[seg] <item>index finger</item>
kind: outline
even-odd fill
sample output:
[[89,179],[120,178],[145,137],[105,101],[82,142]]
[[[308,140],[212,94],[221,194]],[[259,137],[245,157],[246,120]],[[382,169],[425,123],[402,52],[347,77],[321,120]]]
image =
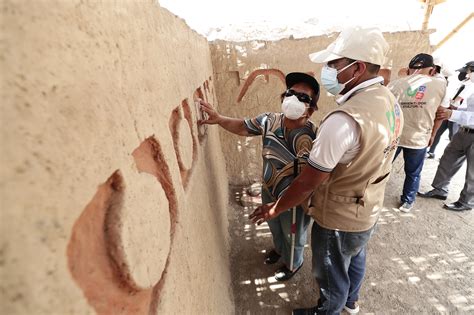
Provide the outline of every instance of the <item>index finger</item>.
[[198,100],[198,101],[200,105],[201,105],[208,108],[212,108],[212,105],[201,99]]

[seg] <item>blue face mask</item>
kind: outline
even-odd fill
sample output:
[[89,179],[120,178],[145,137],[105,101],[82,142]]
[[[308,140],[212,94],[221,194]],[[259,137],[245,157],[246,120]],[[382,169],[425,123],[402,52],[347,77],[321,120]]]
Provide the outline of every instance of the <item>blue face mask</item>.
[[358,61],[354,61],[354,62],[346,66],[338,71],[337,69],[329,67],[327,64],[322,67],[321,74],[321,83],[326,90],[330,93],[334,95],[338,95],[345,87],[347,83],[351,82],[355,77],[342,84],[338,82],[337,75]]

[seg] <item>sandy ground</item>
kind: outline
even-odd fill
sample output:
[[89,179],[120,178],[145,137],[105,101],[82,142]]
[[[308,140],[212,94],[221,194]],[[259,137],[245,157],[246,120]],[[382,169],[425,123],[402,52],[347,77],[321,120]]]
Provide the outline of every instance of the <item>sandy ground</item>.
[[[396,209],[404,178],[402,158],[400,156],[395,163],[391,179],[387,186],[385,198],[385,207],[380,217],[376,233],[369,242],[366,278],[360,293],[361,314],[474,314],[474,268],[473,239],[474,215],[473,211],[458,213],[442,209],[443,201],[418,198],[411,213],[401,213]],[[318,296],[317,286],[311,274],[311,251],[309,246],[305,252],[305,261],[301,270],[290,281],[279,283],[271,277],[280,264],[269,266],[263,264],[265,252],[272,248],[271,234],[266,224],[259,227],[253,225],[247,218],[256,204],[249,204],[246,208],[238,202],[245,194],[246,187],[230,187],[231,198],[230,229],[232,241],[231,254],[233,289],[236,306],[236,314],[291,314],[291,310],[296,307],[309,307],[316,303]],[[447,139],[443,139],[437,149],[437,158],[433,160],[427,159],[422,173],[421,192],[429,189]],[[453,179],[448,201],[456,201],[464,183],[466,164]]]

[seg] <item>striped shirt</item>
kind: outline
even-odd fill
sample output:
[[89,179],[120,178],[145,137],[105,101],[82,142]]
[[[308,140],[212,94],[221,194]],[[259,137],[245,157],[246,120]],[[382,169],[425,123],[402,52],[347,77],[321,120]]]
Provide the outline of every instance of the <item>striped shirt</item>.
[[298,157],[299,172],[306,163],[307,157],[312,147],[312,143],[316,136],[317,128],[309,119],[303,127],[291,130],[285,127],[283,123],[284,117],[283,113],[263,113],[254,118],[244,120],[248,132],[252,135],[258,135],[262,136],[263,145],[262,149],[263,165],[263,189],[262,196],[265,202],[275,201],[282,195],[294,179],[293,170],[294,158]]

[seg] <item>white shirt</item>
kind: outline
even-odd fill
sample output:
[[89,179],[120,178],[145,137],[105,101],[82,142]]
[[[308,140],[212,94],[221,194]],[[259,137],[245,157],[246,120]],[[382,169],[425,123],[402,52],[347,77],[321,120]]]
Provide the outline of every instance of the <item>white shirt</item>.
[[[441,102],[440,106],[445,107],[443,108],[448,108],[450,105],[450,98],[448,93],[446,92]],[[448,81],[445,78],[445,77],[438,73],[438,74],[435,75],[436,78],[442,81],[447,85]]]
[[463,98],[463,103],[458,108],[458,110],[453,110],[451,116],[449,120],[457,123],[465,127],[469,128],[474,129],[474,83],[470,82],[465,86],[464,90],[460,93],[459,97]]
[[468,81],[464,84],[465,86],[465,87],[458,96],[459,97],[465,100],[466,99],[473,93],[474,93],[474,83],[469,81]]
[[[331,172],[339,163],[343,164],[347,164],[351,162],[360,150],[360,128],[354,119],[349,115],[343,112],[336,112],[328,117],[321,125],[318,131],[316,139],[313,142],[313,146],[308,159],[308,164],[321,171],[326,172]],[[371,85],[383,82],[383,77],[377,77],[363,82],[352,89],[335,102],[341,105],[353,94],[357,91]]]

